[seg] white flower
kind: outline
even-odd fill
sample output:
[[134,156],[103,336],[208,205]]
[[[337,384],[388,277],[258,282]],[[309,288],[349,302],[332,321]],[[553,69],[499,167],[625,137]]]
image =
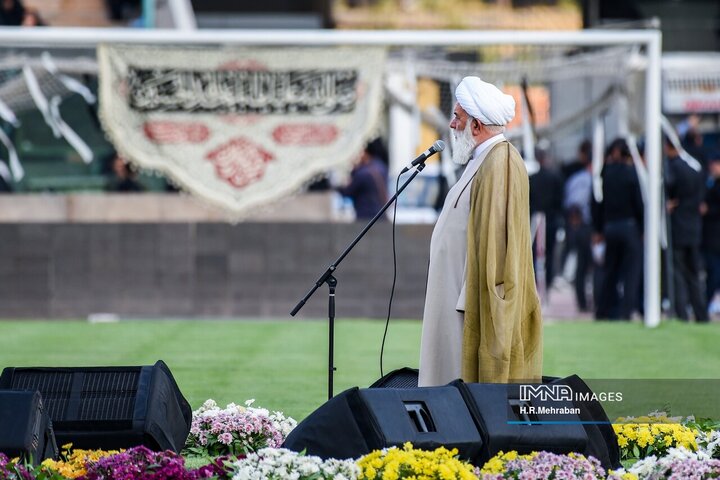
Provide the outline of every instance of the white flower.
[[665,457],[663,458],[670,460],[676,459],[680,460],[695,459],[699,458],[697,454],[691,451],[684,447],[672,447],[669,448]]
[[630,467],[629,472],[635,474],[639,478],[643,478],[649,476],[654,470],[657,464],[657,458],[655,455],[651,455],[640,460]]
[[245,458],[234,462],[235,474],[232,480],[356,480],[361,472],[353,460],[342,461],[333,459],[325,461],[315,456],[305,456],[289,450],[280,448],[266,448],[261,450],[256,454],[250,454]]
[[696,438],[698,444],[699,450],[711,458],[720,458],[720,431],[713,430],[709,432],[699,432]]
[[199,409],[193,412],[193,415],[199,414],[205,411],[210,410],[215,410],[218,408],[216,402],[212,399],[207,399]]

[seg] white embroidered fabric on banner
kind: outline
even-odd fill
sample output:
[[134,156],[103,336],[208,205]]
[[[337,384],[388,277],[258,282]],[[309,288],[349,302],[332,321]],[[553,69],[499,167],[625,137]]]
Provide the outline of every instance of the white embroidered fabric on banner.
[[385,52],[383,48],[368,47],[304,48],[178,48],[101,45],[98,49],[100,84],[100,114],[103,125],[121,154],[139,167],[162,172],[187,191],[225,209],[238,219],[250,210],[296,192],[313,177],[334,168],[348,168],[372,135],[376,134],[382,102],[382,77]]

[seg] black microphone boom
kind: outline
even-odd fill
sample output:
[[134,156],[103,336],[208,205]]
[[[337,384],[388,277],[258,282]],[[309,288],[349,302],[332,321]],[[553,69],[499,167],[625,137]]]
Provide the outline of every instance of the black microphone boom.
[[402,174],[408,171],[419,164],[425,162],[428,158],[436,153],[445,150],[445,143],[441,140],[437,140],[433,145],[421,154],[411,162],[408,166],[404,167],[400,174]]

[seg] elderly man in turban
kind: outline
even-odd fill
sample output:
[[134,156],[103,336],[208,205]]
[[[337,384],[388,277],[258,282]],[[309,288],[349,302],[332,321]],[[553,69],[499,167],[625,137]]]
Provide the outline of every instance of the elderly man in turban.
[[424,386],[443,385],[457,378],[470,382],[502,383],[540,380],[542,364],[542,323],[539,299],[535,288],[530,233],[528,173],[520,154],[503,136],[505,125],[513,119],[515,112],[515,99],[477,77],[465,77],[455,91],[457,102],[450,125],[454,138],[453,161],[466,167],[461,177],[448,193],[432,234],[429,271],[423,320],[419,385]]

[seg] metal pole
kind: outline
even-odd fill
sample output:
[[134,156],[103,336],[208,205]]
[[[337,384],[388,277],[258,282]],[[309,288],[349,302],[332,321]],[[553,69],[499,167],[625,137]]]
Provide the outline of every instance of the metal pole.
[[645,296],[645,311],[644,322],[647,327],[657,327],[661,319],[660,290],[661,286],[660,271],[660,221],[662,204],[661,197],[661,186],[662,162],[660,146],[661,116],[661,47],[662,37],[660,31],[654,31],[647,45],[647,53],[648,63],[646,73],[646,155],[648,170],[648,191],[645,219],[645,257],[644,274]]
[[646,30],[574,32],[522,31],[501,31],[485,32],[463,31],[365,31],[343,30],[242,30],[204,29],[195,31],[188,36],[188,32],[171,29],[153,29],[141,30],[118,28],[59,28],[25,29],[18,27],[0,27],[0,45],[7,46],[37,47],[79,45],[95,46],[99,43],[210,45],[222,44],[303,46],[314,45],[382,45],[404,46],[411,45],[470,46],[503,44],[568,45],[592,46],[634,44],[650,44],[655,32]]

